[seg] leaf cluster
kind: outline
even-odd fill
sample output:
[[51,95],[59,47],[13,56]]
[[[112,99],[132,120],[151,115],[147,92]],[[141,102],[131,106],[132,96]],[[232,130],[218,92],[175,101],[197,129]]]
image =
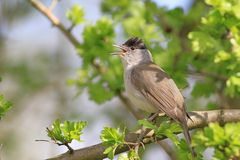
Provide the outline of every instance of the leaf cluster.
[[110,99],[114,96],[118,95],[123,88],[123,79],[121,74],[121,70],[119,70],[120,62],[116,57],[112,57],[110,53],[114,52],[113,51],[113,47],[112,45],[114,41],[115,35],[113,24],[111,20],[105,17],[100,19],[94,24],[88,24],[86,21],[82,35],[83,36],[83,40],[77,48],[78,53],[82,60],[82,66],[78,69],[77,74],[77,78],[69,80],[67,83],[77,85],[79,89],[79,94],[83,89],[87,88],[89,95],[91,100],[95,101],[97,103],[102,103]]
[[12,103],[6,100],[3,95],[0,95],[0,119],[4,116],[7,111],[12,107]]
[[223,0],[219,1],[209,0],[205,0],[206,4],[212,6],[207,15],[201,18],[201,24],[193,31],[188,34],[188,36],[191,42],[193,53],[197,56],[197,60],[193,61],[193,65],[195,66],[197,70],[202,70],[221,76],[226,78],[222,78],[222,83],[219,78],[217,82],[209,79],[204,83],[197,83],[194,89],[195,96],[198,96],[204,94],[207,96],[223,88],[225,94],[231,97],[238,97],[240,94],[240,80],[239,76],[240,60],[240,41],[239,37],[240,29],[240,19],[238,10],[240,5],[238,1],[232,0],[234,1]]
[[177,136],[174,134],[181,132],[182,130],[182,129],[179,125],[178,123],[172,122],[172,123],[169,121],[163,121],[160,125],[159,127],[156,125],[152,123],[145,119],[138,121],[140,125],[142,125],[147,128],[153,130],[156,138],[161,138],[165,136],[172,140],[172,141],[176,146],[179,145],[179,140]]
[[202,153],[207,148],[214,148],[214,153],[212,159],[212,160],[225,159],[239,159],[240,157],[240,149],[239,151],[240,145],[240,134],[239,136],[240,130],[240,124],[239,122],[237,123],[229,123],[223,126],[221,126],[217,123],[213,123],[209,124],[209,126],[204,128],[202,131],[199,131],[194,135],[193,140],[193,144],[195,147],[197,151]]
[[122,131],[121,132],[119,128],[113,128],[105,127],[102,131],[100,137],[103,144],[103,145],[107,147],[104,152],[104,154],[107,154],[109,159],[113,159],[115,154],[116,149],[123,146],[125,142],[125,129]]
[[82,7],[79,5],[75,4],[70,8],[72,9],[70,9],[66,12],[66,16],[71,22],[73,26],[81,24],[83,21],[84,23],[84,11]]
[[83,129],[86,127],[87,123],[88,122],[83,121],[77,122],[64,121],[64,123],[61,123],[59,119],[58,119],[54,121],[50,129],[48,127],[47,130],[48,136],[54,141],[59,144],[64,144],[71,143],[73,139],[74,140],[81,141],[81,139],[80,137],[82,134]]

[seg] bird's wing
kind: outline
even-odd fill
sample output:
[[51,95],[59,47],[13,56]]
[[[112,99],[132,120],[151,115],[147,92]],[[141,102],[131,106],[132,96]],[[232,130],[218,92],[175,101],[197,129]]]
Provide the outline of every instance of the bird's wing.
[[184,106],[184,101],[183,97],[180,92],[173,80],[159,67],[155,64],[153,63],[144,63],[133,68],[132,70],[131,77],[131,81],[135,88],[138,89],[151,104],[160,110],[164,112],[170,117],[177,121],[182,122],[184,118],[185,120],[186,112]]

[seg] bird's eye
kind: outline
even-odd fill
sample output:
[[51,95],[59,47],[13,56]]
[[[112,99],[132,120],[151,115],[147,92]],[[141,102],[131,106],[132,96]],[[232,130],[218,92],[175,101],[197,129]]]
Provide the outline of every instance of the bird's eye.
[[131,50],[134,50],[134,47],[131,47]]

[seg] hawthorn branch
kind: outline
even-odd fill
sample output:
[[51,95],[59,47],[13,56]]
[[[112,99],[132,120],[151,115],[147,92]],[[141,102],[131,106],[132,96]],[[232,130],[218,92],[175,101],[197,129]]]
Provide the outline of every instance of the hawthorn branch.
[[46,16],[49,21],[63,33],[74,46],[75,47],[77,48],[80,44],[78,40],[72,35],[60,21],[54,14],[52,14],[51,10],[39,1],[37,0],[29,0],[29,1],[32,5],[35,8],[44,15]]
[[[240,109],[229,109],[227,110],[222,110],[202,111],[197,111],[191,112],[189,113],[193,121],[189,120],[188,125],[189,129],[203,128],[212,122],[217,122],[221,124],[223,124],[231,122],[235,122],[240,121]],[[107,157],[107,155],[103,154],[105,148],[102,143],[98,144],[77,150],[75,150],[73,154],[69,154],[69,152],[62,154],[52,158],[47,159],[50,160],[99,160]],[[125,141],[133,143],[137,142],[138,137],[138,133],[130,133],[126,135]],[[116,150],[116,154],[117,154],[128,151],[129,147],[126,144],[125,146]],[[147,144],[151,143],[151,141],[146,141],[145,144]],[[158,139],[161,140],[166,139],[166,137],[165,137]],[[147,135],[148,137],[152,135]]]
[[220,75],[218,74],[205,71],[201,70],[194,71],[192,70],[188,70],[188,73],[192,75],[199,75],[205,77],[209,77],[214,79],[217,80],[224,82],[226,82],[228,79],[229,78],[223,75]]

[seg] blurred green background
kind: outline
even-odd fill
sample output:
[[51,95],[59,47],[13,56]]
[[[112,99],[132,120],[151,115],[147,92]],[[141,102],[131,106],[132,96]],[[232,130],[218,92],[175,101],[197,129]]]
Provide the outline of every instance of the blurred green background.
[[[122,66],[119,59],[115,57],[110,57],[110,53],[114,51],[113,43],[121,44],[130,37],[137,36],[143,39],[153,55],[155,62],[171,75],[186,98],[188,110],[205,110],[223,108],[238,108],[240,99],[240,29],[240,16],[238,10],[240,5],[238,1],[200,1],[188,0],[180,1],[120,0],[101,0],[78,1],[63,0],[59,1],[53,12],[67,28],[72,26],[73,28],[71,32],[79,42],[75,46],[41,14],[27,1],[21,0],[0,0],[0,76],[2,80],[0,84],[0,93],[13,103],[13,108],[0,121],[0,155],[2,159],[44,159],[63,152],[66,148],[43,142],[35,142],[36,139],[48,139],[45,130],[56,118],[72,120],[86,120],[89,124],[82,137],[83,143],[72,142],[73,149],[99,143],[99,135],[103,126],[128,126],[131,131],[136,127],[136,121],[126,105],[122,76]],[[171,159],[167,152],[152,144],[149,150],[145,153],[144,158],[154,160],[158,155],[166,159]],[[44,0],[43,3],[47,6],[51,5],[51,0]]]

